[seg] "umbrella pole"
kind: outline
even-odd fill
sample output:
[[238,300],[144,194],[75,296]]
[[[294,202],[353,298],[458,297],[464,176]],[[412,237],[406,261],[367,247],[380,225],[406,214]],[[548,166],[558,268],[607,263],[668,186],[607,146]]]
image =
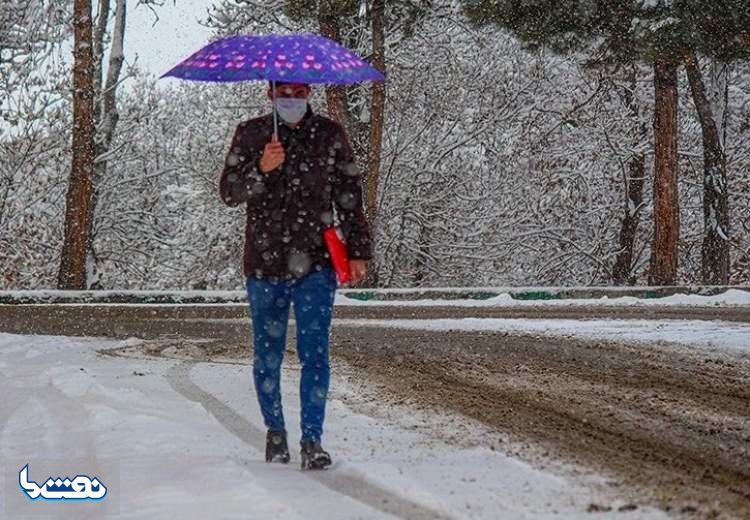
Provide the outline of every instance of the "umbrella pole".
[[278,118],[276,106],[276,84],[275,80],[272,80],[272,91],[273,113],[274,135],[274,141],[278,141]]

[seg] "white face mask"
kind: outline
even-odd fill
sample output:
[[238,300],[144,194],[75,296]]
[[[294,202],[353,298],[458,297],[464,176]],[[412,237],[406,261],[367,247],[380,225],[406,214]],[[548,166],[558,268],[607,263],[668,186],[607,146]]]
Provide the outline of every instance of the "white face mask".
[[288,123],[295,124],[301,121],[307,111],[307,99],[303,98],[276,98],[276,107],[279,117]]

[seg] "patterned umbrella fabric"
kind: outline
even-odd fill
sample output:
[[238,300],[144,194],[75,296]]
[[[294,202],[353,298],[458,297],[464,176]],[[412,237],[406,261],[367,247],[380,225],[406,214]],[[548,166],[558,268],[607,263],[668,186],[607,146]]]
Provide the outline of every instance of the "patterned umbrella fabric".
[[366,81],[385,81],[384,75],[350,50],[327,38],[312,34],[297,35],[231,36],[210,43],[163,75],[189,80],[216,82],[225,82],[255,80],[267,80],[313,84],[348,84]]

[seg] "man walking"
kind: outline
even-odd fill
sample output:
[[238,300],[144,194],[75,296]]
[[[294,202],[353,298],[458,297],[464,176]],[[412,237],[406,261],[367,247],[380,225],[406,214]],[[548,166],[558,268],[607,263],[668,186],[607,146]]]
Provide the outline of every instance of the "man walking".
[[[362,208],[361,180],[345,130],[335,121],[313,113],[308,101],[311,91],[310,85],[276,82],[275,107],[282,124],[278,124],[278,141],[274,135],[273,114],[245,121],[237,127],[220,180],[220,195],[228,206],[246,205],[246,224],[243,265],[254,337],[253,375],[256,392],[267,430],[266,462],[289,462],[289,456],[280,390],[280,373],[285,347],[290,303],[294,306],[297,353],[302,367],[300,386],[301,414],[301,464],[303,469],[323,469],[331,464],[331,457],[321,446],[329,379],[329,337],[337,279],[323,237],[323,230],[334,225],[336,216],[346,240],[353,284],[364,278],[371,253],[369,228]],[[270,85],[267,96],[275,98]]]

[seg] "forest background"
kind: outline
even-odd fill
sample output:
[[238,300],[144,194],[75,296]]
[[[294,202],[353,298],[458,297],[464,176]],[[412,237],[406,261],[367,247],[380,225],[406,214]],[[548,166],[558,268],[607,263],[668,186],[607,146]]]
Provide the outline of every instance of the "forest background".
[[[376,245],[368,285],[384,287],[517,285],[620,285],[747,284],[750,280],[750,65],[750,1],[709,2],[650,0],[587,2],[400,0],[217,0],[203,20],[214,35],[319,32],[353,49],[387,74],[388,83],[314,89],[313,108],[343,122],[353,142],[364,177],[366,206]],[[270,111],[262,82],[223,85],[165,82],[123,58],[129,9],[159,9],[158,1],[92,0],[0,0],[0,289],[77,288],[110,289],[241,289],[244,211],[224,207],[218,196],[217,179],[236,123]]]

